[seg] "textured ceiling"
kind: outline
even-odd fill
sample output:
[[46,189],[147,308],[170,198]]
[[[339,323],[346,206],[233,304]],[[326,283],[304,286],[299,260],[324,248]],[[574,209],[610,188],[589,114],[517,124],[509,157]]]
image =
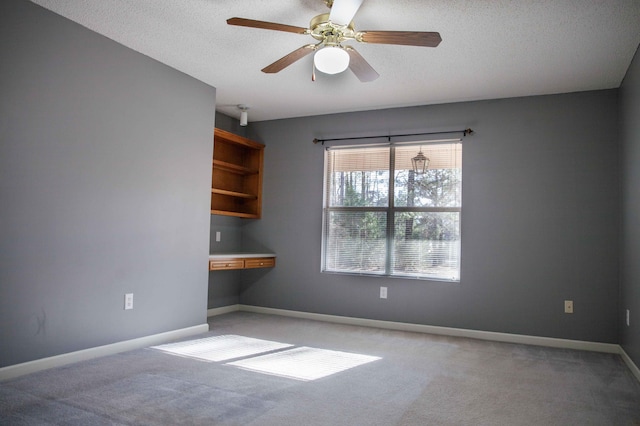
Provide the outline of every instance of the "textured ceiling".
[[315,82],[311,82],[312,54],[276,74],[264,74],[259,70],[290,52],[316,40],[306,35],[226,25],[227,18],[241,17],[306,27],[313,16],[329,11],[321,0],[32,0],[48,9],[217,88],[217,110],[239,118],[238,103],[249,106],[249,122],[254,121],[383,108],[603,89],[619,87],[640,41],[640,0],[365,0],[354,20],[357,30],[389,30],[438,31],[444,41],[436,48],[352,43],[381,76],[378,80],[362,84],[350,71],[332,76],[319,73]]

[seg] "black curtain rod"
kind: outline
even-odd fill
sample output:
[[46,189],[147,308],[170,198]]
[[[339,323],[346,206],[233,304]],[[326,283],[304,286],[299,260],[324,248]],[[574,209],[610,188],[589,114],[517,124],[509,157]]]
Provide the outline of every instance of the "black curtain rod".
[[314,144],[321,143],[323,146],[325,142],[334,141],[356,140],[369,139],[388,138],[389,142],[393,138],[397,137],[420,136],[442,134],[463,133],[463,137],[469,135],[473,134],[473,130],[470,128],[462,130],[458,130],[438,132],[420,133],[407,134],[387,135],[370,136],[354,137],[344,138],[322,139],[315,138],[313,141]]

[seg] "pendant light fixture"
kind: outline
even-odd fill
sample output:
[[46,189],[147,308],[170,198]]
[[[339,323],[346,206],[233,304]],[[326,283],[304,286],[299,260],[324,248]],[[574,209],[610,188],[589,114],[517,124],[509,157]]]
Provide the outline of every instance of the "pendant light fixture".
[[240,109],[241,113],[240,118],[240,126],[247,126],[248,122],[248,112],[247,112],[249,108],[245,105],[239,104],[241,105],[237,105],[238,109]]
[[428,167],[430,160],[422,153],[421,146],[417,155],[411,159],[413,170],[416,174],[424,174]]

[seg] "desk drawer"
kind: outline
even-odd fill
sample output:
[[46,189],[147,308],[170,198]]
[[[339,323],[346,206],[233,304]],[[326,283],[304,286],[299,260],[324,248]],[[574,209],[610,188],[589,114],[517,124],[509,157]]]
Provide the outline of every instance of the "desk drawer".
[[244,269],[244,259],[235,259],[217,259],[209,261],[209,270],[221,270],[240,269]]
[[275,267],[275,258],[271,257],[269,258],[249,258],[245,259],[244,264],[244,268],[258,268]]

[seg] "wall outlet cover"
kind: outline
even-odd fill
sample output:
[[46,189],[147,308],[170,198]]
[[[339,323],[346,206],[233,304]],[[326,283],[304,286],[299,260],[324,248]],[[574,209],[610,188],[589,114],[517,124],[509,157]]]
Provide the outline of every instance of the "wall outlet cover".
[[128,293],[126,294],[125,295],[124,308],[125,310],[129,310],[133,309],[133,293]]
[[573,313],[573,301],[571,300],[565,300],[564,303],[564,312],[567,313]]
[[380,298],[385,299],[387,298],[387,287],[380,287]]

